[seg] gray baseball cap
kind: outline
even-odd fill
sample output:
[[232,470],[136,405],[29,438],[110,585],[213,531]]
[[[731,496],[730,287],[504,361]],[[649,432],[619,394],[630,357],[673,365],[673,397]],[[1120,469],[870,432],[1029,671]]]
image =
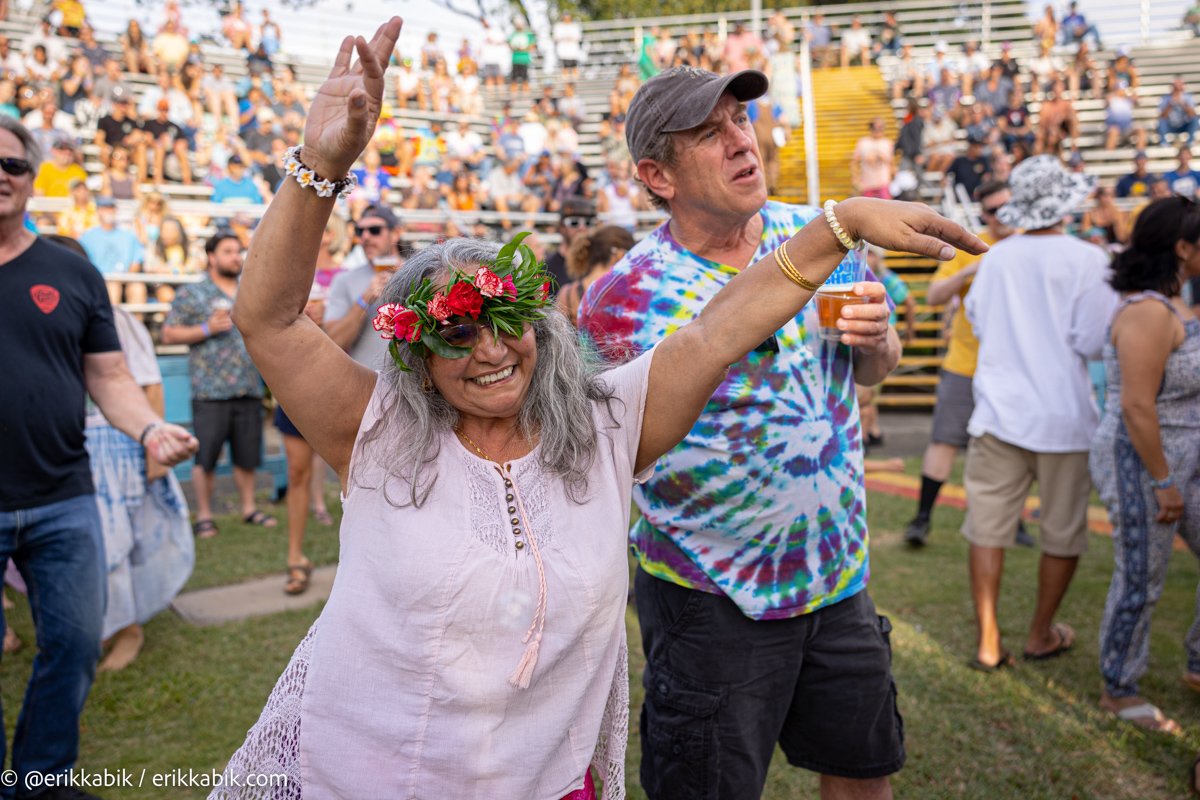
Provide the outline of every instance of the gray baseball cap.
[[630,104],[626,118],[626,141],[635,163],[645,157],[653,142],[663,133],[689,130],[702,124],[712,112],[723,94],[728,91],[739,101],[744,102],[758,98],[767,92],[769,83],[765,74],[756,70],[744,70],[724,76],[693,67],[676,67],[647,80],[638,90]]

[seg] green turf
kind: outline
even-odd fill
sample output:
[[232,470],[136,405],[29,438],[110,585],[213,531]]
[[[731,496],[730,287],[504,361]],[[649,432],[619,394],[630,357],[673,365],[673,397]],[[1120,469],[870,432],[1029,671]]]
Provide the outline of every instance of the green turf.
[[[1097,630],[1110,574],[1111,550],[1108,540],[1094,535],[1060,616],[1079,631],[1076,649],[1057,661],[1020,665],[1008,673],[984,675],[965,668],[973,646],[973,628],[965,565],[966,546],[956,532],[962,512],[939,508],[929,546],[918,552],[906,550],[899,539],[913,501],[872,493],[872,593],[881,611],[892,617],[895,675],[907,731],[908,765],[893,781],[898,798],[1090,798],[1142,800],[1185,796],[1184,774],[1200,744],[1200,730],[1194,725],[1200,700],[1177,682],[1184,666],[1181,642],[1194,608],[1198,569],[1189,553],[1176,553],[1153,628],[1150,670],[1142,692],[1185,726],[1180,737],[1149,734],[1118,723],[1098,710]],[[193,629],[168,612],[149,623],[144,655],[125,673],[99,676],[84,716],[82,767],[155,771],[220,769],[258,715],[271,687],[320,607],[207,629]],[[222,519],[222,536],[203,544],[197,568],[237,578],[279,570],[283,531],[244,530]],[[1019,651],[1032,607],[1037,554],[1019,549],[1009,557],[1002,594],[1001,619],[1006,646]],[[29,646],[0,665],[6,727],[11,733],[32,659]],[[630,611],[633,708],[628,770],[630,798],[645,797],[637,785],[641,655],[635,619]],[[777,756],[763,797],[775,799],[816,797],[816,776],[788,768]],[[203,797],[204,791],[147,789],[105,791],[108,798]],[[9,619],[27,643],[33,638],[27,608],[21,600]],[[316,532],[310,553],[332,557],[333,533]]]

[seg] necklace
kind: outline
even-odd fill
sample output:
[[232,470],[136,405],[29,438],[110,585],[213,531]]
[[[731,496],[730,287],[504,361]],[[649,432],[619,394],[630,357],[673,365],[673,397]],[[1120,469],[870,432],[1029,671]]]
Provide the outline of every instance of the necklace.
[[489,455],[473,440],[462,430],[459,428],[455,428],[455,432],[468,444],[476,451],[476,453],[486,460],[495,462],[495,460]]

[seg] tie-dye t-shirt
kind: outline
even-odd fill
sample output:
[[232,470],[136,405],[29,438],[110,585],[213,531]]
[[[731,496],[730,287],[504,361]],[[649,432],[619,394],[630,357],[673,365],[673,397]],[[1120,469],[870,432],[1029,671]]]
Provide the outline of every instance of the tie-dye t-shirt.
[[[652,479],[634,490],[641,517],[631,531],[632,548],[647,573],[683,586],[729,596],[752,619],[774,619],[798,616],[854,595],[866,587],[869,569],[860,427],[850,348],[820,341],[814,304],[810,303],[771,340],[734,365],[683,442],[660,460]],[[665,223],[635,246],[618,265],[587,292],[579,312],[580,328],[605,357],[616,362],[642,352],[694,318],[739,270],[695,255],[676,242]],[[770,202],[762,210],[763,233],[756,261],[821,213],[818,208]]]

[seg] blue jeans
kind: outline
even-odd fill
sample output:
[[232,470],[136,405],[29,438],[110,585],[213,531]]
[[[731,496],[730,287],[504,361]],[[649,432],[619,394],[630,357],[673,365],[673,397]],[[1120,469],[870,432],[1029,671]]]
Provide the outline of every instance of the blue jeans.
[[[38,648],[13,740],[12,767],[18,774],[17,787],[0,789],[0,796],[7,799],[31,796],[24,784],[28,772],[62,773],[72,769],[78,756],[80,716],[95,674],[100,649],[106,590],[106,566],[101,522],[94,495],[89,494],[50,504],[12,512],[0,512],[0,574],[12,557],[27,585]],[[0,761],[4,754],[3,728],[0,721]]]
[[1200,118],[1196,117],[1192,117],[1187,122],[1182,125],[1172,125],[1165,119],[1160,119],[1158,123],[1157,130],[1160,139],[1160,143],[1164,143],[1168,134],[1175,134],[1186,135],[1186,144],[1191,145],[1194,137],[1200,127]]

